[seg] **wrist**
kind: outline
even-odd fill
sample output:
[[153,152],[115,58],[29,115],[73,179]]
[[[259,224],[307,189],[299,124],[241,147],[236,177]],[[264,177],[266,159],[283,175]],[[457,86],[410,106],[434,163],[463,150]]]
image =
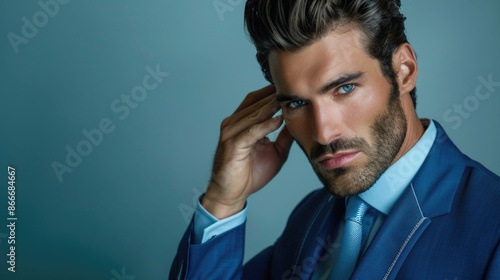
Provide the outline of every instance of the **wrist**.
[[222,201],[208,191],[202,196],[201,204],[205,210],[215,217],[220,220],[229,217],[238,213],[243,209],[245,205],[246,199],[231,201]]

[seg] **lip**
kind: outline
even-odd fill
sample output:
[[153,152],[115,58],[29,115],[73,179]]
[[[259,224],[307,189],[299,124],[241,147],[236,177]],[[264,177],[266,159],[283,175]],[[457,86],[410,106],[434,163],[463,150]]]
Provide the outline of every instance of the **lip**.
[[361,152],[359,151],[346,151],[342,152],[337,152],[334,154],[326,154],[318,158],[316,162],[320,164],[323,167],[327,169],[333,169],[343,167],[347,165],[353,161],[357,156]]

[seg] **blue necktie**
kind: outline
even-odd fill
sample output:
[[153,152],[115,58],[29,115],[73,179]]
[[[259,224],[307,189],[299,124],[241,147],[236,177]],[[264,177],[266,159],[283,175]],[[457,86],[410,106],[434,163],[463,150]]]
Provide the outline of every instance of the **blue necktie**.
[[334,267],[329,277],[329,280],[340,280],[349,279],[354,270],[356,264],[361,251],[363,232],[363,218],[369,206],[356,196],[349,197],[346,209],[344,229],[341,244],[340,251]]

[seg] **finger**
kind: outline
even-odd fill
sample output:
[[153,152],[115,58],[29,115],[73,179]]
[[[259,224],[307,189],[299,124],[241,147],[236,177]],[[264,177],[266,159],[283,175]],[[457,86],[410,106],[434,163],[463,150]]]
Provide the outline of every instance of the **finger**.
[[256,91],[249,93],[242,102],[239,106],[233,113],[233,115],[253,104],[266,97],[275,93],[275,86],[273,85],[269,85],[267,86],[262,88]]
[[270,119],[279,109],[280,107],[273,95],[267,102],[267,103],[262,106],[250,107],[242,111],[236,115],[224,120],[223,124],[221,128],[221,140],[224,141],[228,139],[232,138],[254,125],[258,124]]
[[276,130],[280,127],[283,122],[282,115],[275,117],[258,124],[253,125],[239,135],[236,140],[242,144],[241,148],[249,148],[255,145],[260,139],[264,138],[268,134]]
[[[268,96],[249,106],[230,116],[229,118],[225,120],[225,125],[232,125],[237,122],[247,117],[251,119],[255,119],[263,112],[271,111],[274,114],[280,108],[279,104],[273,94]],[[266,119],[256,119],[260,122],[264,121]],[[268,117],[269,119],[272,115]]]
[[286,126],[284,126],[282,130],[280,132],[274,143],[276,151],[280,156],[282,158],[283,162],[288,158],[289,152],[293,143],[294,139],[293,137],[288,130]]

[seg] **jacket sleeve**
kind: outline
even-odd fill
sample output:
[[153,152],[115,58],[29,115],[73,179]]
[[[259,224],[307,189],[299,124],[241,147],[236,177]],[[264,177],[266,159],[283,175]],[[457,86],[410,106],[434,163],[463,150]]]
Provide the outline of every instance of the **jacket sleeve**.
[[[194,230],[194,218],[185,233],[179,245],[178,250],[171,267],[169,279],[172,280],[212,279],[217,280],[248,280],[264,280],[271,279],[272,267],[276,249],[274,245],[267,248],[254,257],[243,266],[244,247],[245,239],[245,228],[246,222],[215,237],[201,244],[195,244],[192,237]],[[314,194],[320,193],[316,190],[307,196],[292,213],[291,218],[302,210],[306,202],[309,201]]]
[[185,280],[204,279],[202,280],[215,279],[220,280],[229,279],[233,280],[242,278],[242,266],[244,251],[245,227],[245,223],[217,236],[202,244],[192,244],[193,220],[192,220],[179,245],[178,250],[171,267],[169,279],[174,280],[180,279]]

